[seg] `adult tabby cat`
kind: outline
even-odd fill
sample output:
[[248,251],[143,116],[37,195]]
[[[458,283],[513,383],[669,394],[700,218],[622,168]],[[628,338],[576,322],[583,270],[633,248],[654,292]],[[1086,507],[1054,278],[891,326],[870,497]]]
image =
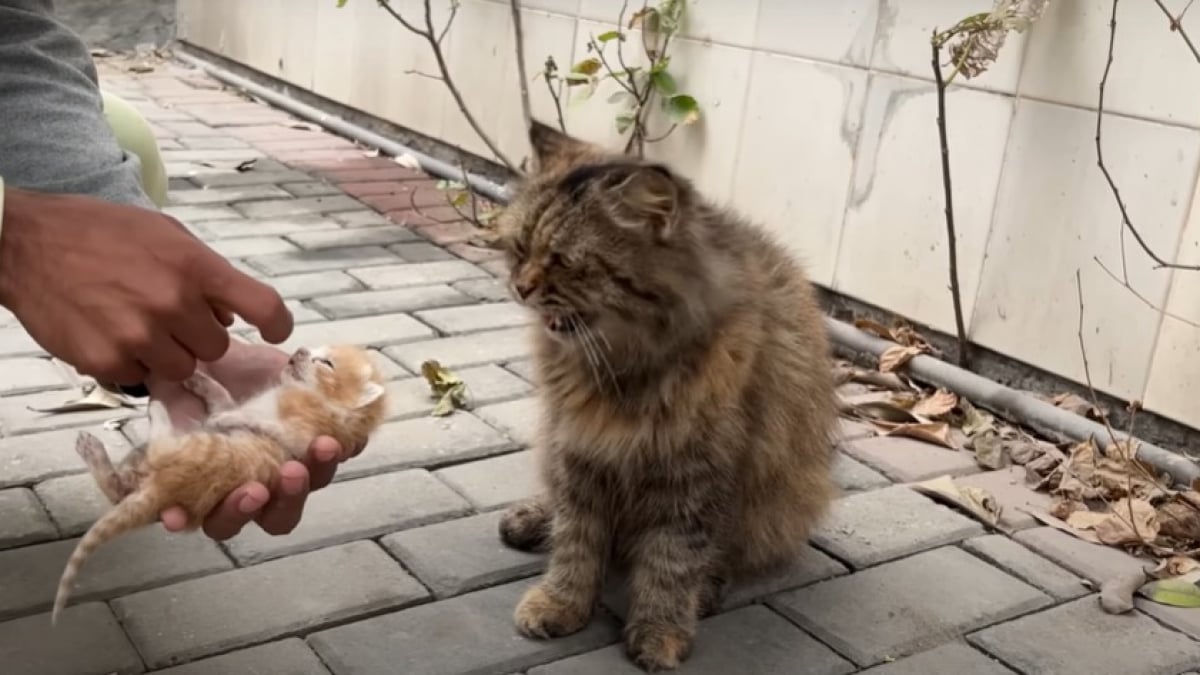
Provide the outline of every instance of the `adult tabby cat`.
[[534,331],[535,366],[544,408],[538,451],[545,493],[507,510],[499,529],[507,545],[528,550],[550,548],[547,574],[520,601],[514,616],[519,632],[532,637],[563,636],[584,628],[592,615],[610,562],[628,571],[631,603],[625,630],[626,649],[638,665],[649,671],[675,668],[688,655],[698,618],[720,606],[723,590],[731,580],[767,572],[794,559],[837,491],[830,477],[836,410],[829,345],[814,292],[799,266],[762,231],[706,201],[689,182],[662,165],[611,154],[538,123],[530,130],[537,168],[517,189],[499,227],[511,268],[511,292],[541,318]]

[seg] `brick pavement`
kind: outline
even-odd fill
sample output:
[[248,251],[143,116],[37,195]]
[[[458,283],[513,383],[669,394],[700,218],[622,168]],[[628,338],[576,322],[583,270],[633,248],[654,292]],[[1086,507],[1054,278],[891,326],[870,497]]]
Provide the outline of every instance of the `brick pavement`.
[[[515,636],[510,619],[515,600],[542,568],[543,558],[504,549],[495,534],[499,508],[533,489],[527,445],[535,406],[520,313],[507,299],[494,253],[469,245],[470,229],[445,208],[434,180],[232,93],[181,67],[133,76],[104,64],[104,81],[144,111],[162,142],[171,179],[172,213],[241,268],[274,284],[288,298],[299,324],[292,343],[341,339],[369,345],[389,375],[394,404],[390,420],[362,457],[344,467],[335,484],[313,496],[302,525],[288,537],[268,537],[251,530],[224,544],[147,528],[92,558],[61,626],[51,632],[46,612],[65,556],[104,505],[71,447],[78,428],[101,434],[120,453],[145,429],[137,419],[118,432],[101,425],[140,411],[108,411],[49,416],[29,410],[70,398],[79,379],[50,358],[0,309],[0,662],[6,675],[138,673],[235,674],[633,673],[618,643],[625,598],[614,590],[588,630],[565,639],[537,643]],[[732,593],[722,613],[703,622],[695,654],[681,672],[700,673],[1121,673],[1129,675],[1172,675],[1200,667],[1200,610],[1171,610],[1142,603],[1128,616],[1107,616],[1097,607],[1097,584],[1139,564],[1124,553],[1087,544],[1021,517],[1016,509],[1039,499],[1007,472],[982,472],[968,456],[901,439],[873,439],[858,425],[847,423],[836,475],[847,493],[793,571]],[[1011,539],[913,492],[902,483],[947,473],[992,490],[1009,507]],[[476,396],[474,409],[435,419],[417,369],[429,357],[459,370]],[[254,158],[252,171],[235,167]]]

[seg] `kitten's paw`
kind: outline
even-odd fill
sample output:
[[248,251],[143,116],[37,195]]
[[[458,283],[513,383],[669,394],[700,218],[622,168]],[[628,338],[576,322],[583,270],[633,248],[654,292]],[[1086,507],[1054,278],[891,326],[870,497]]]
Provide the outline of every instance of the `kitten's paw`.
[[514,613],[514,620],[519,632],[526,637],[537,638],[563,637],[577,632],[585,627],[591,618],[590,604],[573,604],[559,599],[546,592],[540,584],[528,590],[518,605]]
[[548,544],[551,522],[551,515],[545,503],[539,499],[528,499],[512,506],[503,514],[499,527],[501,540],[507,545],[518,550],[529,551],[541,550]]
[[76,452],[88,467],[112,467],[103,442],[95,436],[85,431],[81,431],[78,435],[75,447]]
[[677,669],[690,653],[692,644],[692,636],[690,632],[672,623],[644,621],[630,623],[625,629],[625,644],[627,652],[636,665],[648,672],[654,672]]

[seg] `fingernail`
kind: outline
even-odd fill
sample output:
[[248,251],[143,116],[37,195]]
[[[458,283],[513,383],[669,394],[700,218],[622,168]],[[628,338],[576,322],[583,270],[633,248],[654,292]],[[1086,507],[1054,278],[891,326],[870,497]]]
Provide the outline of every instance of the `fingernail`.
[[238,505],[239,511],[243,514],[249,515],[254,513],[260,509],[262,505],[256,498],[250,495],[247,495],[241,499]]
[[336,449],[328,448],[320,448],[315,454],[319,462],[329,462],[337,459],[339,454]]
[[300,477],[283,477],[281,480],[281,489],[283,493],[294,496],[300,494],[304,488],[304,479]]

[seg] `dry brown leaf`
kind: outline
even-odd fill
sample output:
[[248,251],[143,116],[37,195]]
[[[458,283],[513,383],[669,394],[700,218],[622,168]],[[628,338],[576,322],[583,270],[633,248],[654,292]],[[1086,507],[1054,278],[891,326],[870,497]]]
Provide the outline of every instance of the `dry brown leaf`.
[[1074,536],[1090,543],[1097,544],[1101,543],[1098,537],[1091,531],[1077,529],[1070,526],[1065,521],[1045,512],[1036,510],[1018,509],[1028,514],[1043,524],[1054,528]]
[[975,454],[977,463],[986,468],[994,470],[1005,468],[1011,463],[1005,442],[992,432],[972,438],[972,444]]
[[30,411],[51,414],[61,414],[65,413],[126,408],[138,408],[137,404],[119,395],[93,384],[84,387],[82,397],[70,400],[56,406],[43,407],[26,406]]
[[933,394],[918,401],[910,410],[912,414],[929,418],[939,417],[948,413],[954,409],[958,403],[958,395],[943,389],[939,389]]
[[458,408],[466,408],[469,403],[469,395],[467,387],[460,377],[450,370],[445,368],[437,360],[429,360],[422,363],[421,370],[430,388],[431,396],[439,400],[431,413],[434,416],[446,416],[451,414]]
[[1051,397],[1050,401],[1057,407],[1081,416],[1095,420],[1100,420],[1105,417],[1104,413],[1091,402],[1078,395],[1071,393],[1062,393]]
[[1083,530],[1092,530],[1100,542],[1111,545],[1140,544],[1152,543],[1157,537],[1159,532],[1159,524],[1156,511],[1150,503],[1144,500],[1125,498],[1111,504],[1109,511],[1104,513],[1085,511],[1075,511],[1066,521],[1069,526]]
[[914,484],[913,488],[920,492],[948,503],[992,526],[997,526],[1003,509],[992,494],[981,488],[961,486],[955,483],[948,474],[937,478]]
[[922,350],[918,347],[897,345],[894,345],[883,352],[879,358],[879,371],[886,373],[893,372],[902,367],[910,360],[914,357],[920,354]]
[[1157,579],[1171,578],[1189,574],[1200,569],[1200,562],[1191,557],[1180,555],[1176,555],[1165,559],[1160,560],[1157,566],[1147,572],[1148,576]]
[[1160,525],[1160,534],[1178,539],[1196,542],[1200,542],[1200,512],[1190,504],[1182,500],[1182,495],[1180,498],[1161,505],[1158,509],[1158,521]]
[[1059,519],[1067,520],[1074,512],[1087,509],[1086,505],[1080,501],[1057,499],[1053,504],[1050,510],[1050,514]]
[[858,319],[854,321],[855,327],[859,329],[873,334],[881,338],[890,340],[892,339],[891,330],[879,323],[869,319]]
[[973,436],[984,433],[993,429],[995,421],[991,415],[976,408],[965,399],[959,400],[959,406],[963,411],[963,419],[961,427],[964,433],[969,436]]
[[930,422],[928,423],[904,424],[894,425],[882,435],[887,436],[899,436],[911,438],[939,445],[956,451],[958,447],[951,438],[949,425],[942,422]]

